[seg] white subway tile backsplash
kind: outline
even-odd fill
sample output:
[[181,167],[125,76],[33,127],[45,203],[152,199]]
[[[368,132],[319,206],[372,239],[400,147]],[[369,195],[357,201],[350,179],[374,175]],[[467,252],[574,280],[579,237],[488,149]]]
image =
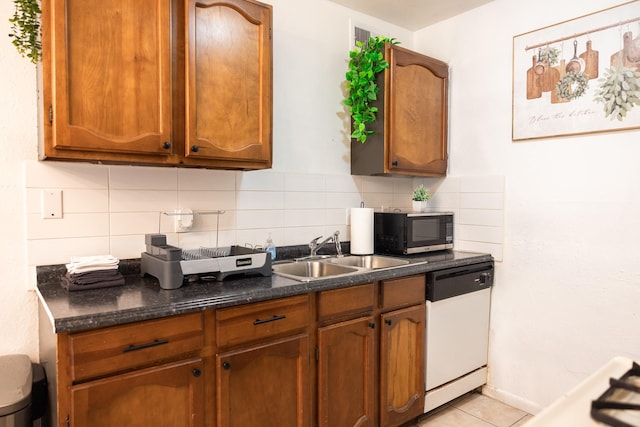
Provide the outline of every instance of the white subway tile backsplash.
[[110,208],[111,212],[163,212],[167,211],[171,212],[177,208],[177,191],[141,190],[110,190]]
[[455,233],[459,239],[467,241],[474,241],[499,244],[502,243],[503,237],[503,231],[502,227],[493,227],[473,225],[457,224],[457,228]]
[[284,193],[275,191],[239,191],[237,194],[237,199],[236,208],[239,210],[263,210],[284,209]]
[[282,210],[245,210],[245,211],[236,211],[236,227],[238,230],[272,228],[281,228],[286,226],[284,220],[284,214]]
[[487,226],[502,227],[504,224],[504,214],[503,210],[497,210],[493,209],[489,210],[477,209],[460,209],[458,218],[458,222],[462,224],[471,224]]
[[326,202],[325,206],[329,209],[333,209],[349,207],[359,207],[363,200],[362,196],[358,193],[326,193]]
[[205,232],[214,231],[217,229],[222,230],[233,230],[237,228],[236,221],[238,211],[232,210],[227,210],[218,215],[207,211],[199,212],[195,212],[194,216],[193,227],[193,231],[201,231]]
[[408,197],[410,200],[415,187],[413,178],[409,177],[405,177],[403,178],[391,178],[393,181],[393,190],[394,194],[401,196]]
[[69,263],[72,256],[86,256],[111,254],[117,257],[121,257],[116,253],[111,253],[108,236],[100,236],[98,237],[90,237],[80,238],[66,237],[58,239],[33,239],[27,241],[28,258],[28,265],[49,265]]
[[185,190],[178,193],[178,206],[181,208],[188,208],[194,211],[202,211],[233,210],[236,206],[236,191],[201,191]]
[[[446,178],[437,180],[437,184],[432,186],[437,186],[437,194],[448,193],[460,193],[461,183],[461,177],[453,176],[447,176]],[[425,184],[426,188],[430,188],[429,186]]]
[[316,237],[325,235],[325,228],[321,226],[317,226],[315,227],[288,227],[284,229],[284,245],[296,245],[305,244],[309,242]]
[[325,197],[324,193],[295,192],[284,192],[285,204],[284,206],[285,210],[292,209],[321,209],[325,208]]
[[[270,233],[277,246],[306,244],[317,236],[327,237],[338,229],[341,240],[349,241],[348,210],[361,204],[376,209],[393,207],[410,208],[412,190],[422,182],[434,195],[429,204],[430,211],[453,211],[455,215],[456,249],[490,252],[497,258],[502,257],[504,188],[504,178],[499,176],[479,177],[415,178],[403,177],[374,177],[293,173],[279,173],[271,170],[247,172],[56,163],[26,162],[24,167],[29,266],[67,263],[71,255],[96,255],[109,253],[121,258],[138,258],[144,249],[144,233],[167,233],[168,244],[188,248],[203,246],[263,245]],[[41,220],[40,193],[42,189],[63,189],[63,218],[59,220]],[[195,211],[193,227],[189,233],[176,233],[174,227],[175,217],[162,214],[186,207]],[[208,215],[217,210],[225,211],[222,215]]]
[[460,197],[459,193],[446,192],[444,193],[437,192],[433,196],[428,203],[429,206],[439,210],[446,211],[455,210],[459,209],[460,205]]
[[63,213],[74,213],[109,212],[109,191],[106,189],[67,189],[62,191],[63,203]]
[[460,193],[460,208],[465,209],[496,209],[500,210],[504,209],[504,193]]
[[465,176],[460,178],[460,192],[467,193],[465,192],[478,193],[504,193],[504,176]]
[[110,232],[111,236],[135,235],[163,232],[174,232],[174,226],[173,228],[174,217],[162,216],[154,212],[115,212],[110,215]]
[[301,226],[319,226],[326,225],[326,217],[324,209],[294,209],[292,210],[285,210],[284,223],[287,227],[294,226],[292,227]]
[[129,235],[112,235],[109,240],[112,255],[120,259],[133,259],[140,258],[142,252],[146,250],[144,234],[133,234]]
[[241,191],[258,191],[281,192],[285,190],[285,174],[275,172],[268,170],[262,170],[258,171],[240,172],[237,179],[237,185],[236,190]]
[[56,239],[84,237],[105,236],[109,236],[109,217],[108,213],[94,213],[90,214],[66,214],[62,219],[42,219],[40,214],[27,214],[27,239],[31,240],[36,239]]
[[359,177],[355,176],[347,175],[327,175],[325,178],[325,189],[327,193],[359,193],[358,182],[360,181]]
[[109,185],[111,190],[177,190],[177,168],[169,168],[147,167],[143,168],[128,166],[112,166],[109,171]]
[[107,188],[109,184],[108,176],[109,168],[106,166],[81,163],[49,162],[29,161],[25,161],[25,184],[26,188],[57,188],[61,189],[72,188]]
[[398,207],[394,205],[394,193],[364,193],[363,198],[364,204],[365,202],[365,207],[372,208],[376,210],[380,210],[385,209],[391,207]]
[[325,191],[325,179],[324,175],[312,174],[287,174],[285,178],[285,192],[312,192],[316,193]]
[[394,193],[394,179],[387,177],[370,177],[362,177],[362,189],[363,193]]
[[178,189],[182,191],[194,190],[199,191],[230,191],[235,192],[236,188],[236,178],[239,172],[231,171],[224,171],[201,169],[178,169]]
[[343,226],[347,224],[347,208],[337,208],[333,209],[325,209],[325,224],[329,225],[333,224],[338,225],[343,225]]

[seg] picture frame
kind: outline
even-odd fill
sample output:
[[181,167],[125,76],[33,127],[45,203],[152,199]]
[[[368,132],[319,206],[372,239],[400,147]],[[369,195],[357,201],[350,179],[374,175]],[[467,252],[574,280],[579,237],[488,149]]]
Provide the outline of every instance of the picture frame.
[[512,140],[517,141],[574,135],[626,130],[640,128],[640,89],[640,0],[633,0],[620,5],[519,35],[513,36],[512,129]]

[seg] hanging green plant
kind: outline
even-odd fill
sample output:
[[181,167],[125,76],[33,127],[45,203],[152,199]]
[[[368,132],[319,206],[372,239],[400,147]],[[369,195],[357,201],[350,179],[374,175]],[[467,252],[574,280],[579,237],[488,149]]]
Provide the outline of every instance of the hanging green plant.
[[548,63],[549,66],[554,66],[558,64],[558,58],[560,54],[560,50],[554,47],[548,46],[540,50],[540,60]]
[[605,117],[610,117],[611,120],[616,119],[621,122],[633,107],[640,104],[640,72],[634,69],[620,66],[618,67],[605,70],[605,76],[599,79],[600,84],[598,93],[594,101],[604,104]]
[[342,101],[349,107],[352,123],[352,131],[351,138],[364,143],[373,132],[366,125],[375,121],[378,108],[371,105],[377,98],[379,88],[375,81],[377,75],[390,66],[384,58],[383,49],[385,43],[399,44],[395,39],[378,36],[370,37],[368,43],[356,42],[356,48],[350,52],[350,59],[346,76],[348,97]]
[[13,17],[9,19],[12,33],[8,35],[13,39],[12,43],[23,57],[29,58],[32,63],[37,63],[41,58],[40,23],[40,16],[41,12],[39,0],[14,0],[15,10]]

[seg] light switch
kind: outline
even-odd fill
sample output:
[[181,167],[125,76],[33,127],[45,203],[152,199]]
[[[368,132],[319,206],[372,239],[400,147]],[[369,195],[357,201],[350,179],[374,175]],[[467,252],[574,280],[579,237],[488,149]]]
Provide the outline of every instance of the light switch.
[[62,218],[62,190],[41,190],[41,214],[43,219],[57,219]]

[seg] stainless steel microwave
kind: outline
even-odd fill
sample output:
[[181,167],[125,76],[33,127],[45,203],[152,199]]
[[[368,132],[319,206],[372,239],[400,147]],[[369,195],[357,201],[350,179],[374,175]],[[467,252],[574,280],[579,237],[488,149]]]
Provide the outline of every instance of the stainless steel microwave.
[[374,212],[374,249],[376,253],[401,254],[412,254],[449,249],[453,248],[453,212],[430,212],[426,213],[412,212]]

